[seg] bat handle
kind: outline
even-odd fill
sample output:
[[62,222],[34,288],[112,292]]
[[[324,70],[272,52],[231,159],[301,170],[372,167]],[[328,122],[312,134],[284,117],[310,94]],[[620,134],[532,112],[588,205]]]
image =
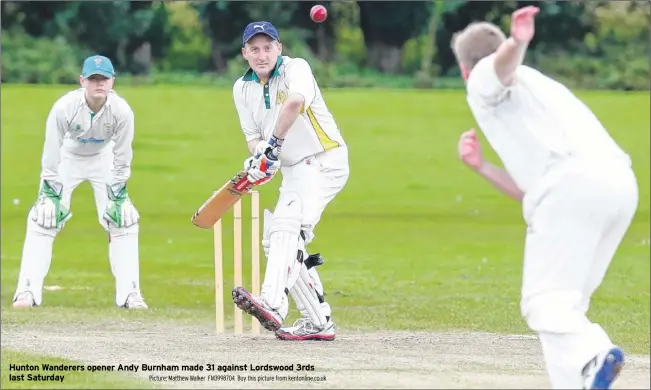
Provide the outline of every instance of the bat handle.
[[245,171],[244,171],[237,174],[232,180],[233,184],[233,190],[241,194],[249,193],[253,186],[253,183],[249,182]]

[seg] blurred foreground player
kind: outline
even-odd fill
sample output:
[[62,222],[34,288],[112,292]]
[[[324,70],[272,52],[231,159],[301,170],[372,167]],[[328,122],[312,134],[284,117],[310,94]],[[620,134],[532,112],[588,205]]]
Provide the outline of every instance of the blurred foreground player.
[[467,87],[467,101],[481,130],[502,161],[505,170],[484,161],[474,129],[464,133],[459,141],[459,154],[463,162],[508,196],[522,202],[523,216],[527,224],[521,304],[521,311],[529,327],[539,335],[551,387],[558,389],[609,389],[620,371],[624,358],[622,350],[613,344],[601,326],[586,318],[591,297],[603,280],[611,261],[633,218],[638,202],[638,187],[629,156],[621,150],[592,112],[564,86],[522,63],[528,44],[534,35],[534,17],[539,8],[526,6],[512,15],[511,36],[507,39],[497,26],[487,23],[474,23],[453,37],[452,46]]

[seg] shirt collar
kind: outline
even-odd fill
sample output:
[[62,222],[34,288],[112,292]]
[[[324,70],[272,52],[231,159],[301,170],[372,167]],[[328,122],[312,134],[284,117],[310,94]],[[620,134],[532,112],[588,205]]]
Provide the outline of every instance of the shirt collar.
[[[111,106],[112,98],[114,94],[114,89],[110,89],[107,95],[107,98],[100,111]],[[90,111],[90,108],[87,103],[85,96],[85,90],[82,86],[82,88],[80,88],[81,94],[80,102],[83,107],[87,107]]]

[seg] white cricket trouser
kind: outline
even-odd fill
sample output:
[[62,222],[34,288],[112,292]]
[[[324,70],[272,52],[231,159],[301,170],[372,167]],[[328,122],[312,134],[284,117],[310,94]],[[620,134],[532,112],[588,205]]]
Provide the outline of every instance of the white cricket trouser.
[[314,238],[314,231],[326,207],[345,186],[349,176],[349,168],[347,147],[339,147],[317,156],[306,159],[295,165],[281,168],[283,179],[280,189],[279,203],[282,198],[282,192],[295,192],[301,197],[303,209],[301,227],[306,237],[305,244],[309,244]]
[[107,223],[102,216],[109,201],[106,186],[109,182],[111,177],[111,171],[113,167],[113,155],[107,148],[107,152],[100,155],[92,156],[85,156],[75,155],[62,149],[60,168],[60,178],[63,185],[62,204],[69,209],[73,192],[81,184],[86,181],[90,183],[92,187],[99,223],[108,231]]
[[521,305],[522,313],[531,329],[539,334],[551,386],[557,389],[582,389],[581,370],[590,359],[613,345],[609,337],[599,325],[590,321],[586,316],[592,295],[601,283],[615,253],[629,226],[637,208],[638,192],[636,179],[628,161],[613,159],[605,162],[577,161],[567,162],[549,174],[523,201],[523,215],[527,223]]
[[[110,228],[107,222],[102,216],[109,201],[106,187],[111,178],[113,163],[113,156],[111,148],[107,148],[105,153],[99,155],[89,156],[75,155],[64,149],[61,150],[61,159],[59,167],[59,179],[63,186],[61,204],[73,212],[73,217],[68,223],[74,219],[74,211],[70,208],[73,191],[81,184],[86,181],[90,182],[93,190],[99,224],[109,233],[109,257],[111,268],[116,280],[116,304],[120,306],[124,304],[129,293],[134,292],[139,292],[139,277],[138,238],[139,228],[137,224],[128,228]],[[16,295],[26,290],[31,291],[37,304],[41,305],[43,284],[51,263],[53,242],[55,237],[63,229],[44,229],[27,217],[27,231],[22,255],[21,266]]]
[[[284,318],[287,314],[288,304],[285,293],[294,291],[295,281],[287,274],[287,270],[299,279],[302,287],[308,286],[312,289],[308,295],[313,299],[302,302],[294,296],[297,307],[303,314],[308,307],[318,311],[319,305],[323,311],[321,319],[330,315],[329,306],[322,301],[324,293],[316,268],[308,270],[309,280],[300,279],[300,267],[294,267],[297,256],[297,250],[301,250],[307,259],[306,247],[314,238],[314,230],[327,206],[344,187],[348,179],[349,173],[347,147],[338,147],[323,154],[307,158],[292,166],[281,168],[283,179],[279,190],[280,194],[274,213],[274,220],[270,227],[270,247],[264,281],[261,290],[261,297]],[[300,242],[299,235],[302,230],[305,242]],[[319,302],[315,294],[320,295]]]

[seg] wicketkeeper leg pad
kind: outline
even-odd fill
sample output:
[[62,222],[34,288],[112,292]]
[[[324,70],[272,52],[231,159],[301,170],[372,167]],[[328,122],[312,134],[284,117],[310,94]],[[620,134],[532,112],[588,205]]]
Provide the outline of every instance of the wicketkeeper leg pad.
[[117,306],[124,305],[129,294],[133,292],[140,292],[139,277],[139,225],[137,224],[126,228],[121,228],[111,227],[110,231],[109,252],[109,258],[111,269],[115,279],[116,296],[115,297]]
[[48,273],[51,265],[53,244],[56,236],[60,229],[46,229],[38,225],[28,217],[27,220],[27,229],[23,249],[17,288],[13,299],[15,300],[19,294],[25,291],[29,291],[33,294],[36,305],[42,305],[42,297],[44,280]]

